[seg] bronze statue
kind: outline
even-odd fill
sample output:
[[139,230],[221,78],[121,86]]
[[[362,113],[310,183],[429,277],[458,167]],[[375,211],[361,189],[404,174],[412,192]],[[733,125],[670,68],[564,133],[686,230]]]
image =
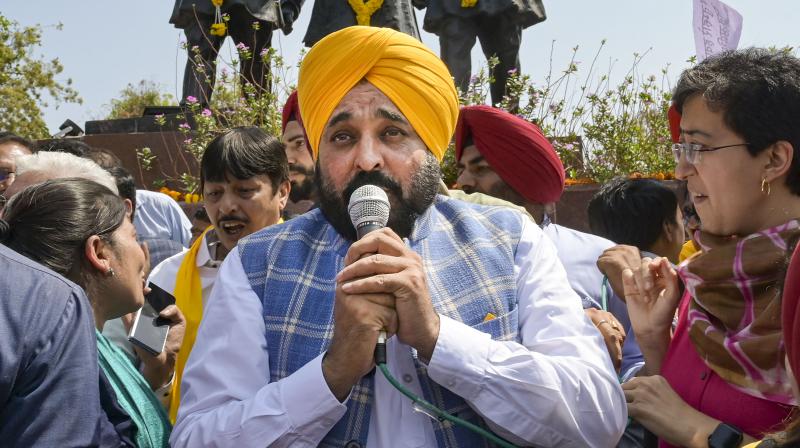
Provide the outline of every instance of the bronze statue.
[[[318,41],[329,34],[347,27],[357,25],[365,25],[391,28],[420,39],[415,15],[412,0],[384,0],[380,1],[372,0],[315,0],[309,25],[304,40],[306,46],[311,47]],[[351,6],[358,2],[365,6],[370,14],[359,19],[354,9],[362,6]]]
[[[249,58],[240,58],[240,70],[243,80],[255,85],[258,93],[270,87],[265,83],[269,68],[261,56],[262,52],[270,47],[273,30],[282,29],[287,35],[291,30],[292,24],[299,15],[303,0],[206,0],[176,0],[170,22],[186,33],[188,58],[185,70],[181,105],[186,104],[187,98],[194,97],[202,104],[208,104],[213,92],[215,77],[216,57],[226,35],[230,35],[236,44],[246,46],[253,55]],[[215,2],[221,3],[220,8],[221,12],[228,15],[229,19],[222,27],[215,22],[217,12]],[[195,60],[196,53],[200,55],[201,65],[197,67]],[[200,73],[196,68],[201,68]]]
[[500,102],[505,94],[506,85],[510,70],[520,71],[519,51],[523,29],[546,20],[546,14],[541,0],[422,0],[427,8],[422,29],[440,36],[440,55],[453,75],[457,86],[463,93],[468,87],[471,74],[471,50],[477,38],[486,57],[497,56],[499,62],[492,73],[495,81],[490,88],[492,103],[496,105]]

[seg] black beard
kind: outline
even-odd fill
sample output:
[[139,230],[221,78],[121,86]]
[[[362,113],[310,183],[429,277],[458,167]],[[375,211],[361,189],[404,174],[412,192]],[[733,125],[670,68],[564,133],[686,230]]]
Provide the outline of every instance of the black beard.
[[347,210],[350,196],[359,187],[370,184],[386,189],[391,205],[391,209],[387,227],[391,228],[400,238],[405,238],[411,235],[417,218],[429,208],[435,199],[438,190],[441,177],[441,172],[437,159],[429,152],[425,161],[413,175],[411,181],[410,193],[408,197],[404,196],[401,185],[396,181],[380,171],[358,172],[349,183],[342,194],[338,195],[332,185],[324,178],[318,161],[314,176],[319,196],[319,204],[321,211],[334,228],[344,237],[352,241],[357,240],[357,235]]
[[309,175],[300,183],[292,182],[291,185],[289,200],[295,203],[304,200],[312,200],[316,189],[315,182]]

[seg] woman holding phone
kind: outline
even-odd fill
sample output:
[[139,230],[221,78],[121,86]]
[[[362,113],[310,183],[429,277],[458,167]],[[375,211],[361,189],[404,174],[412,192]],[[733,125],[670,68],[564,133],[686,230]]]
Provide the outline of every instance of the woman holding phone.
[[[16,194],[6,205],[0,225],[0,242],[71,280],[83,288],[91,301],[97,332],[98,358],[102,371],[110,382],[120,406],[127,412],[136,426],[135,444],[140,447],[166,447],[171,429],[166,413],[147,380],[132,364],[123,352],[102,336],[100,332],[106,321],[135,311],[143,305],[145,291],[145,254],[136,240],[136,232],[122,199],[103,185],[84,179],[58,179],[31,186]],[[170,322],[170,337],[166,345],[179,347],[183,336],[184,318],[176,306],[170,305],[161,312],[160,317]],[[175,354],[175,347],[169,347],[160,355]]]

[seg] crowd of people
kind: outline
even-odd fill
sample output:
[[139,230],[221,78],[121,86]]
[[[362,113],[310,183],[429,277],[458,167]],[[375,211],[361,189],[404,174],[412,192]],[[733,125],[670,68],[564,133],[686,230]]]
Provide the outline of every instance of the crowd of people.
[[[168,196],[139,189],[113,152],[70,139],[35,144],[11,133],[0,134],[0,442],[15,446],[226,446],[425,447],[533,446],[550,447],[800,447],[797,380],[793,372],[800,372],[800,250],[800,165],[793,153],[800,142],[800,59],[786,53],[754,48],[718,54],[686,70],[677,82],[670,116],[679,192],[654,180],[618,178],[602,186],[588,205],[590,234],[556,224],[566,172],[549,140],[535,124],[491,106],[460,107],[454,81],[443,61],[416,39],[391,29],[355,26],[331,34],[314,45],[300,65],[298,85],[283,109],[283,136],[273,136],[256,127],[233,128],[213,139],[199,163],[203,207],[190,217]],[[170,330],[157,355],[128,340],[133,323],[153,288],[168,292],[176,302],[160,310],[158,320]],[[359,237],[348,213],[349,197],[365,184],[386,192],[391,209],[385,226]],[[443,184],[439,162],[453,139],[459,176],[455,188]]]

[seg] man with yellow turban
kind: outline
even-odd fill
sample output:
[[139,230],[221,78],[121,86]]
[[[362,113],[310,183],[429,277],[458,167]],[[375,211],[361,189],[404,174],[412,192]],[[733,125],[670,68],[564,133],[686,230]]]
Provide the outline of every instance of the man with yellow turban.
[[[184,377],[182,404],[171,440],[172,446],[477,447],[489,442],[463,425],[427,418],[375,368],[373,354],[382,329],[388,333],[386,370],[407,390],[463,420],[490,430],[513,443],[543,446],[614,446],[625,424],[624,400],[600,336],[586,319],[549,240],[520,211],[476,205],[436,195],[440,180],[439,164],[455,127],[458,111],[457,94],[445,65],[416,39],[390,29],[351,27],[329,35],[312,48],[301,65],[298,83],[299,103],[311,150],[316,154],[316,180],[320,193],[320,208],[242,239],[223,264]],[[384,189],[392,206],[387,226],[358,239],[345,209],[354,190],[369,183]]]

